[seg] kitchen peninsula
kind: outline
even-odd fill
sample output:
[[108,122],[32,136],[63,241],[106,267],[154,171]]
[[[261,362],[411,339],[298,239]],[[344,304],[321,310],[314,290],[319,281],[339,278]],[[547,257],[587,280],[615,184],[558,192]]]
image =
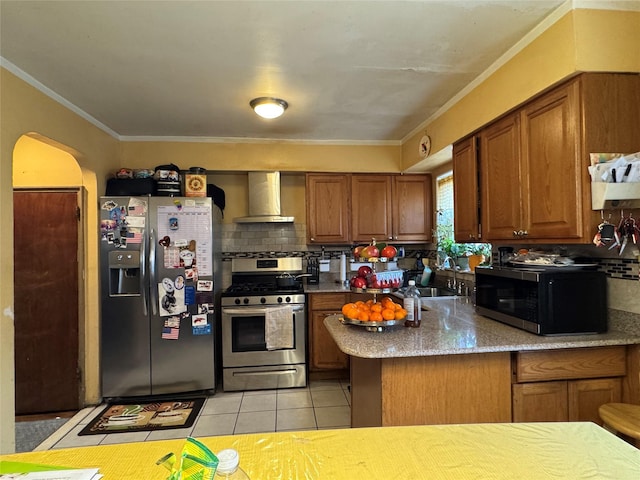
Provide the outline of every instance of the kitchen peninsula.
[[423,320],[420,328],[391,327],[382,332],[371,332],[357,326],[341,324],[339,315],[328,316],[323,322],[340,350],[350,357],[352,427],[434,424],[557,421],[591,421],[600,423],[597,411],[599,405],[613,401],[640,403],[640,320],[637,315],[610,310],[609,331],[605,334],[541,337],[477,315],[469,297],[423,298]]

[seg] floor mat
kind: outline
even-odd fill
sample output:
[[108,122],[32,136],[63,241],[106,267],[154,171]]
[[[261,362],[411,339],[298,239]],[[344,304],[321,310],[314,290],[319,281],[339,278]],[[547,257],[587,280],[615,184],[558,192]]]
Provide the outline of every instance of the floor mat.
[[186,428],[192,426],[206,398],[171,401],[167,400],[132,403],[118,403],[110,404],[87,425],[78,435],[87,435],[161,430],[165,429]]
[[27,452],[33,451],[34,449],[61,427],[70,419],[67,418],[57,418],[53,419],[30,421],[15,422],[16,438],[16,453]]

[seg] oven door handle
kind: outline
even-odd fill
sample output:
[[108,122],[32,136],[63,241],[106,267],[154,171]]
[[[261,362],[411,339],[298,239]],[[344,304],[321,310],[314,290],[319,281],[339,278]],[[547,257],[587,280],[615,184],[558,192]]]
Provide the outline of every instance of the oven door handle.
[[[269,307],[260,307],[256,308],[250,307],[228,308],[226,307],[222,309],[222,314],[243,316],[264,315],[269,309]],[[304,305],[297,305],[292,307],[293,312],[299,312],[304,310]]]

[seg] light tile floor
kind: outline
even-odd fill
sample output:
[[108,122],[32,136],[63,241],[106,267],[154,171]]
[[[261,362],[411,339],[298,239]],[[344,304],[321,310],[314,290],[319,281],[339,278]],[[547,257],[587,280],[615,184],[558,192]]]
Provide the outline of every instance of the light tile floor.
[[350,395],[347,381],[331,380],[317,380],[311,382],[304,388],[239,392],[218,392],[207,399],[192,427],[151,432],[143,432],[80,436],[77,434],[107,405],[102,405],[83,409],[51,436],[34,450],[43,450],[178,438],[226,435],[267,432],[336,428],[348,428],[350,424]]

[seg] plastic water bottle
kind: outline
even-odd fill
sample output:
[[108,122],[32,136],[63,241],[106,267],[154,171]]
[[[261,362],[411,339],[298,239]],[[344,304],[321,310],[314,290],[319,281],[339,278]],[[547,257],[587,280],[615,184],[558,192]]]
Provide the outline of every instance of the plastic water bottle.
[[240,458],[238,452],[234,449],[226,449],[219,452],[217,455],[219,462],[215,475],[216,480],[228,479],[231,480],[250,480],[248,475],[239,467],[239,460]]
[[409,286],[404,294],[403,305],[404,308],[407,312],[407,316],[405,322],[405,327],[419,327],[421,323],[421,301],[420,294],[415,285],[415,280],[409,280]]

